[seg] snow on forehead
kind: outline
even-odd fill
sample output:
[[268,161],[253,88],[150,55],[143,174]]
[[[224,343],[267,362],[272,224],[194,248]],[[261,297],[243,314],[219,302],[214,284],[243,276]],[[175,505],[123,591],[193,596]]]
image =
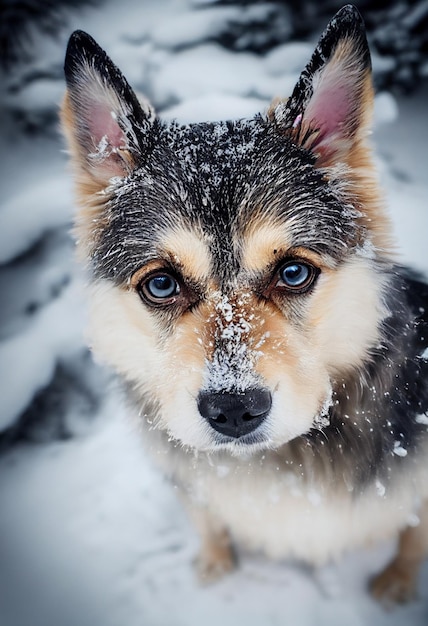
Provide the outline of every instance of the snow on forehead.
[[170,146],[185,165],[193,165],[197,162],[201,172],[205,169],[214,167],[225,169],[233,162],[243,157],[254,149],[256,139],[264,130],[263,125],[256,119],[251,120],[241,120],[233,122],[225,121],[210,123],[192,124],[181,126],[174,122],[167,125],[167,139]]

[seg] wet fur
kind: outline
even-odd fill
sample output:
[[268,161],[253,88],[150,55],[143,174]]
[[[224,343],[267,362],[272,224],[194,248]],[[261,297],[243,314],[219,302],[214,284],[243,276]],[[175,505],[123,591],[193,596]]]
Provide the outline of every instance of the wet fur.
[[[123,76],[89,36],[77,31],[71,38],[66,60],[67,92],[61,116],[72,154],[79,207],[76,228],[79,251],[90,271],[91,338],[94,350],[124,379],[133,413],[138,415],[146,443],[167,474],[179,485],[203,539],[199,570],[208,579],[232,568],[231,539],[276,558],[293,557],[317,564],[336,557],[345,550],[403,532],[396,561],[372,586],[376,596],[408,599],[414,590],[417,571],[427,550],[428,522],[423,503],[428,497],[428,359],[427,284],[395,264],[388,219],[383,210],[367,140],[373,96],[369,54],[362,21],[355,8],[347,6],[332,20],[289,99],[274,101],[267,115],[247,121],[184,125],[159,121],[148,103],[139,103]],[[196,399],[201,391],[242,393],[261,384],[272,392],[273,403],[269,415],[254,433],[235,440],[219,435],[199,413]],[[140,299],[139,284],[154,271],[169,272],[182,284],[179,296],[171,306],[152,307]],[[305,294],[286,294],[278,285],[278,270],[287,259],[303,259],[320,272],[314,288]],[[420,514],[417,531],[406,526]]]

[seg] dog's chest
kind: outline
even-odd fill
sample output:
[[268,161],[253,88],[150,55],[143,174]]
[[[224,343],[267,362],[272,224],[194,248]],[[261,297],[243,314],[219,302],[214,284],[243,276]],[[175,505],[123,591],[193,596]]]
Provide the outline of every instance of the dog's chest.
[[413,480],[405,479],[393,489],[385,487],[380,481],[375,481],[360,495],[334,484],[325,484],[314,476],[311,481],[304,479],[298,472],[285,470],[270,463],[246,463],[233,459],[217,461],[202,459],[190,461],[184,457],[176,467],[177,481],[185,488],[195,507],[203,507],[230,531],[234,540],[250,550],[261,551],[271,558],[279,559],[291,557],[311,563],[320,564],[338,556],[346,550],[387,538],[417,518],[418,500]]

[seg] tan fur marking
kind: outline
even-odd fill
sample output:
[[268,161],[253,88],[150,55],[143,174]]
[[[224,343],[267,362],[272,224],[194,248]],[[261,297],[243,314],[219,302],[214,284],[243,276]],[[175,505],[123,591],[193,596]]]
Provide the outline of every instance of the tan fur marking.
[[[329,380],[322,355],[315,354],[310,336],[292,322],[272,303],[267,302],[263,306],[259,306],[260,318],[264,321],[259,327],[253,330],[251,339],[259,346],[260,357],[255,364],[255,369],[272,390],[276,390],[282,399],[277,419],[281,419],[281,413],[288,413],[291,399],[294,403],[298,398],[298,409],[293,417],[293,427],[301,428],[303,433],[305,428],[304,423],[299,423],[299,414],[310,416],[310,421],[320,411],[329,394]],[[310,392],[308,388],[308,381],[310,381]]]
[[172,262],[180,268],[184,276],[188,276],[195,280],[205,281],[210,274],[211,266],[211,255],[203,239],[203,234],[182,227],[178,227],[172,231],[170,231],[160,240],[160,246],[170,258]]
[[[164,265],[161,260],[153,260],[137,270],[132,276],[130,281],[130,285],[134,290],[143,278],[149,274],[156,271],[164,268]],[[126,289],[130,288],[127,286],[123,287]]]
[[187,312],[177,321],[173,338],[169,343],[169,347],[172,359],[176,359],[178,365],[182,362],[188,363],[195,372],[198,372],[199,383],[201,380],[206,351],[211,349],[206,345],[205,340],[207,321],[204,314],[206,307],[202,306],[202,312],[199,306],[195,311]]
[[414,527],[407,527],[400,535],[397,555],[380,574],[371,581],[371,591],[377,599],[387,603],[394,602],[404,603],[414,599],[417,594],[417,582],[420,569],[425,559],[428,555],[428,502],[425,502],[419,516],[419,524]]
[[[336,270],[322,273],[310,303],[306,324],[307,332],[310,336],[315,351],[320,353],[322,360],[331,373],[342,372],[361,365],[370,346],[375,345],[378,340],[379,331],[378,324],[387,314],[382,304],[382,279],[375,275],[364,257],[356,257]],[[364,298],[360,297],[364,292]]]
[[209,584],[221,578],[236,568],[236,560],[233,551],[231,538],[229,533],[222,523],[205,507],[195,505],[191,498],[182,491],[179,494],[192,521],[199,534],[201,542],[199,553],[195,562],[197,574],[199,579],[202,584]]
[[392,259],[396,251],[393,241],[392,226],[391,220],[385,209],[384,198],[379,186],[376,169],[372,156],[372,149],[365,139],[354,145],[350,151],[348,157],[349,172],[344,174],[348,182],[350,195],[356,199],[357,206],[363,214],[360,219],[371,235],[372,243],[382,256]]
[[266,224],[262,217],[260,220],[253,220],[248,230],[243,234],[241,243],[242,253],[242,266],[250,272],[261,272],[272,267],[283,258],[287,256],[298,258],[306,260],[313,265],[320,268],[332,266],[332,260],[326,257],[323,257],[312,251],[302,247],[296,247],[292,246],[292,242],[291,235],[287,226],[281,223],[275,224]]
[[266,218],[261,218],[252,220],[243,237],[241,242],[242,254],[242,263],[244,267],[250,271],[259,271],[263,270],[282,256],[284,256],[285,252],[291,245],[291,237],[288,227],[282,223],[266,223]]
[[204,584],[209,584],[221,578],[235,569],[236,565],[234,555],[232,549],[230,536],[227,530],[223,529],[217,533],[207,530],[204,536],[201,532],[202,543],[200,551],[196,561],[197,571],[200,581]]
[[359,109],[360,120],[355,139],[349,149],[345,161],[349,168],[349,173],[345,175],[348,180],[350,193],[357,200],[358,206],[363,212],[362,221],[372,236],[372,240],[375,247],[386,256],[392,257],[394,250],[391,220],[384,208],[384,199],[379,185],[376,168],[373,161],[373,150],[367,138],[372,124],[374,93],[371,71],[366,70],[361,86],[361,99]]

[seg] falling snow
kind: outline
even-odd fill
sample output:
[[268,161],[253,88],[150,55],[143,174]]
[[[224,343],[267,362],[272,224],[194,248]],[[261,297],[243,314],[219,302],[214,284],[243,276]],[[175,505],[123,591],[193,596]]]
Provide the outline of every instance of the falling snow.
[[420,414],[415,417],[415,421],[420,424],[428,426],[428,413],[422,413],[424,414]]
[[375,484],[377,494],[381,497],[384,497],[386,493],[386,488],[384,484],[378,479],[376,479]]
[[401,457],[406,457],[408,453],[406,449],[404,448],[403,447],[399,441],[395,441],[394,444],[393,453],[398,456]]

